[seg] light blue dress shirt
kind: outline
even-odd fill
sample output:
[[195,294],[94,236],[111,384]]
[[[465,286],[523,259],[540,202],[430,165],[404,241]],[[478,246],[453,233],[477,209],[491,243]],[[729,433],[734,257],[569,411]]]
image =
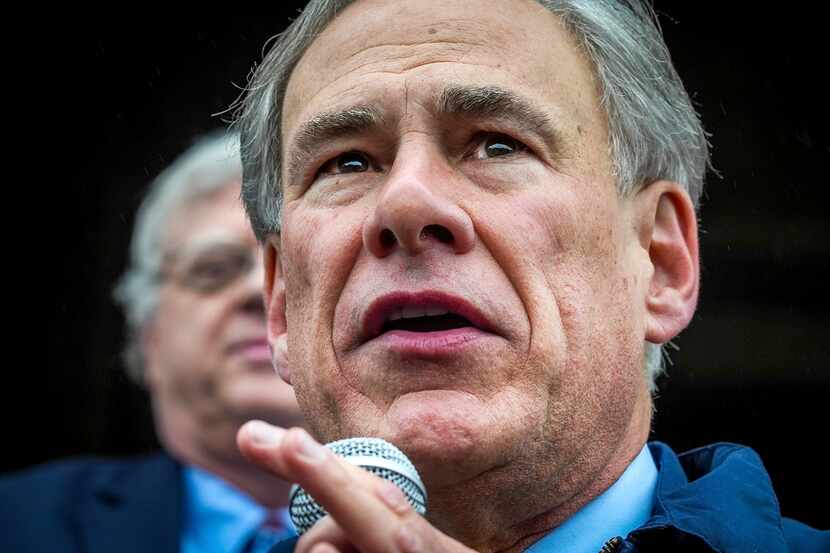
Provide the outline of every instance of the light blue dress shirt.
[[657,478],[657,470],[648,447],[644,447],[638,455],[615,483],[602,494],[591,501],[552,532],[526,550],[530,553],[597,553],[608,540],[616,536],[625,537],[631,531],[641,526],[649,519],[651,514]]
[[[267,510],[241,491],[213,474],[192,466],[184,468],[185,502],[184,528],[181,539],[181,553],[240,553],[267,517]],[[279,515],[286,529],[286,533],[281,539],[295,535],[287,510],[281,509]]]

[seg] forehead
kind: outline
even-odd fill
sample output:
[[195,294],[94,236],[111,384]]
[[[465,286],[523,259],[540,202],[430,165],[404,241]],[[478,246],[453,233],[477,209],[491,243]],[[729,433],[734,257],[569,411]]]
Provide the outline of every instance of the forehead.
[[418,97],[439,95],[442,84],[496,85],[570,113],[577,118],[595,116],[595,84],[590,65],[560,20],[533,0],[455,0],[404,2],[389,0],[359,0],[343,11],[315,40],[301,59],[290,78],[283,107],[283,129],[286,139],[295,125],[317,112],[340,109],[349,105],[369,103],[406,112],[406,102]]
[[231,242],[254,243],[255,239],[245,216],[241,201],[239,197],[240,185],[239,181],[233,181],[221,187],[186,200],[173,211],[170,217],[165,248],[171,250],[196,246],[203,243],[218,242]]

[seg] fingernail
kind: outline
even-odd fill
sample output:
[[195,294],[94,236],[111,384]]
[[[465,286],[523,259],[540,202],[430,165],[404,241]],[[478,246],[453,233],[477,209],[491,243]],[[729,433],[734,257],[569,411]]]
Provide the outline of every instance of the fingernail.
[[279,428],[262,421],[252,421],[246,425],[246,431],[249,435],[254,443],[261,446],[273,447],[280,443],[285,431]]
[[298,434],[299,453],[309,461],[316,463],[322,461],[326,455],[326,449],[315,441],[308,433],[303,430],[301,430]]

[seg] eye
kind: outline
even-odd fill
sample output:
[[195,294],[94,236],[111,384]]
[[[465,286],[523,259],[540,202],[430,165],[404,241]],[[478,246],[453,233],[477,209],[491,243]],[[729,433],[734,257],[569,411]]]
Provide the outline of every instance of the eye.
[[491,158],[505,156],[521,152],[527,149],[525,145],[517,140],[503,134],[498,134],[488,133],[481,138],[476,151],[476,156],[481,159]]
[[332,174],[339,174],[365,172],[369,170],[371,166],[369,158],[360,152],[352,151],[340,155],[326,162],[319,170],[319,175]]
[[221,252],[210,252],[198,256],[183,268],[181,278],[182,284],[194,290],[205,292],[212,292],[222,288],[247,271],[253,265],[253,259],[245,252],[225,251]]

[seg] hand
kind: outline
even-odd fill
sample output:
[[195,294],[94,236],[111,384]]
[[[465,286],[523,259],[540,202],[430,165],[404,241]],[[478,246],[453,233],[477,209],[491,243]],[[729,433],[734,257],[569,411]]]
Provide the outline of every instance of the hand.
[[237,443],[241,451],[249,460],[276,476],[299,484],[325,508],[329,515],[321,520],[301,537],[295,549],[296,553],[344,553],[348,552],[373,553],[472,552],[469,548],[440,532],[411,508],[404,495],[395,485],[345,461],[317,442],[304,429],[296,428],[287,430],[259,421],[251,421],[242,427],[237,436]]

